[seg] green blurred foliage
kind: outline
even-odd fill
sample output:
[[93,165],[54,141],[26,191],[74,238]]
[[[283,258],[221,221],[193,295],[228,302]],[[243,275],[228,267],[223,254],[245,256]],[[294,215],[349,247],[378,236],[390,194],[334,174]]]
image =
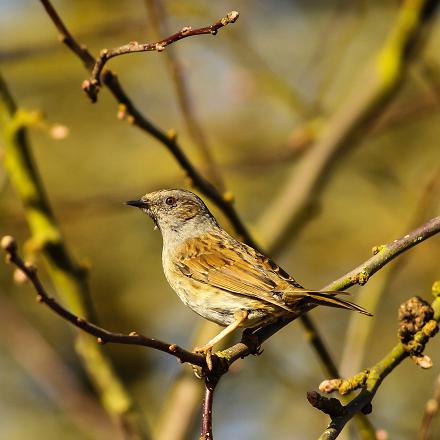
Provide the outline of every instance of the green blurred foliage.
[[[161,265],[161,238],[149,220],[121,203],[161,187],[185,186],[184,174],[166,150],[145,134],[116,118],[117,106],[104,89],[97,104],[89,103],[79,86],[87,76],[80,62],[56,40],[56,32],[38,1],[0,1],[0,55],[2,71],[20,107],[43,110],[48,124],[60,123],[69,128],[67,139],[54,140],[45,129],[31,129],[31,142],[36,160],[67,241],[77,257],[91,262],[90,281],[94,304],[102,326],[117,331],[136,331],[188,346],[200,318],[183,306],[164,280]],[[398,8],[397,2],[332,1],[216,2],[167,0],[170,28],[207,25],[231,9],[239,8],[240,20],[214,37],[204,36],[177,43],[175,49],[183,62],[194,105],[242,217],[251,228],[294,164],[294,160],[279,160],[293,131],[302,125],[305,118],[294,109],[289,95],[276,90],[294,89],[311,111],[326,116],[335,110],[386,35]],[[277,260],[303,284],[316,289],[368,258],[372,246],[397,238],[411,219],[424,188],[440,167],[440,109],[437,84],[423,73],[424,62],[439,66],[440,33],[437,19],[428,44],[411,69],[403,88],[393,101],[390,112],[422,108],[371,133],[349,154],[341,158],[323,194],[319,215],[308,224],[297,241]],[[256,438],[297,439],[317,437],[328,420],[306,403],[305,394],[325,378],[296,322],[270,340],[262,359],[248,358],[224,378],[215,398],[215,438]],[[18,364],[0,333],[0,438],[17,439],[84,438]],[[144,1],[56,1],[58,11],[77,38],[94,53],[132,40],[149,41],[150,35]],[[427,347],[435,366],[426,372],[407,361],[386,380],[373,403],[372,422],[396,439],[414,438],[440,365],[440,341],[436,338]],[[120,57],[109,62],[138,106],[162,128],[175,128],[188,155],[203,169],[197,153],[185,131],[162,54],[148,53]],[[438,237],[410,251],[410,257],[381,300],[363,367],[376,362],[395,343],[397,307],[404,300],[416,294],[429,299],[431,282],[440,278]],[[119,371],[152,423],[158,414],[167,388],[181,367],[170,358],[158,352],[134,347],[107,347]],[[10,267],[0,266],[1,295],[7,295],[78,376],[85,380],[73,351],[66,323],[32,301],[31,287],[13,285]],[[13,234],[23,243],[29,235],[19,202],[0,169],[0,232]],[[320,309],[312,312],[336,358],[340,358],[349,313]],[[424,217],[440,214],[438,202]],[[440,436],[440,425],[437,421],[432,438]],[[273,159],[258,161],[259,156]]]

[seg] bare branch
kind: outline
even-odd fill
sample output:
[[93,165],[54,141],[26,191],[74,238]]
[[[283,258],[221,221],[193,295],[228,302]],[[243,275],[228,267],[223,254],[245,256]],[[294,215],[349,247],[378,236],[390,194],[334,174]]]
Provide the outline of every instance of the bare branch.
[[84,65],[87,69],[91,70],[95,64],[95,59],[87,49],[86,47],[78,43],[73,37],[59,16],[49,0],[40,0],[43,6],[55,25],[60,34],[60,41],[68,47],[83,61]]
[[101,85],[101,74],[105,65],[110,59],[114,57],[131,53],[153,51],[162,52],[167,46],[185,38],[198,35],[216,35],[219,29],[227,25],[236,21],[239,16],[238,11],[231,11],[225,16],[210,26],[193,29],[189,26],[183,27],[180,31],[169,36],[155,43],[139,43],[135,41],[129,43],[112,49],[105,49],[101,50],[99,57],[94,65],[90,79],[83,82],[82,87],[93,103],[96,102]]
[[66,309],[47,293],[38,276],[36,267],[29,263],[25,263],[18,254],[15,239],[10,236],[4,236],[1,241],[1,246],[7,254],[7,260],[17,266],[26,276],[31,282],[37,292],[37,301],[46,304],[53,311],[61,317],[80,329],[96,337],[99,344],[114,343],[143,346],[155,349],[169,354],[177,358],[182,362],[189,362],[204,368],[206,364],[203,356],[187,351],[177,345],[146,337],[135,332],[128,334],[114,333],[100,327],[88,321],[87,319],[77,316]]

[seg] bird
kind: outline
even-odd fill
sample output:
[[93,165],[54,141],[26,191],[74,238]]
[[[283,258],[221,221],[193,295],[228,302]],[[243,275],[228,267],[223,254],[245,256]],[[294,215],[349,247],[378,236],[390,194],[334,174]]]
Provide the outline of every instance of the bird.
[[148,193],[139,199],[125,202],[126,204],[140,209],[149,216],[160,231],[163,239],[162,263],[165,276],[169,284],[185,305],[204,318],[226,328],[205,344],[194,349],[197,353],[206,353],[211,351],[213,346],[239,327],[254,329],[273,323],[282,317],[296,318],[317,305],[322,305],[355,311],[371,316],[367,310],[349,301],[338,298],[336,294],[349,294],[341,291],[320,291],[305,289],[291,276],[271,259],[252,247],[239,241],[222,228],[201,199],[191,191],[180,189],[164,189]]

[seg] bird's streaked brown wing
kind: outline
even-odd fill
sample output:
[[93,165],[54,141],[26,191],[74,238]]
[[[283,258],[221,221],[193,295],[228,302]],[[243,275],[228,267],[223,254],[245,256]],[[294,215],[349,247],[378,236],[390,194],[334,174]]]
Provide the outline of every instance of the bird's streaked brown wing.
[[176,266],[184,275],[198,281],[229,292],[258,299],[277,306],[289,311],[294,311],[298,302],[306,299],[309,303],[353,310],[370,316],[370,313],[361,307],[351,302],[334,297],[338,294],[348,294],[344,292],[336,292],[316,291],[304,289],[291,277],[272,261],[252,248],[236,241],[230,236],[226,241],[221,235],[213,234],[204,234],[206,235],[188,240],[176,251],[177,261]]
[[[187,240],[181,249],[176,253],[179,257],[178,268],[185,275],[193,279],[230,292],[256,298],[289,310],[290,309],[276,292],[284,290],[290,285],[292,293],[297,289],[299,294],[305,291],[285,272],[268,259],[249,247],[235,241],[233,246],[228,245],[223,238],[213,234],[206,234],[205,236]],[[284,275],[284,279],[279,277]]]

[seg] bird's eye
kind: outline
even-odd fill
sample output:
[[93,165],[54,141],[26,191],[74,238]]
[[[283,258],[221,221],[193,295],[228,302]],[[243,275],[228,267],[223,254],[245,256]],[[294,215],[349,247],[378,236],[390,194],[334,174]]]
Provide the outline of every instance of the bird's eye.
[[176,202],[176,198],[171,196],[172,197],[167,197],[165,201],[166,204],[170,206],[174,205]]

